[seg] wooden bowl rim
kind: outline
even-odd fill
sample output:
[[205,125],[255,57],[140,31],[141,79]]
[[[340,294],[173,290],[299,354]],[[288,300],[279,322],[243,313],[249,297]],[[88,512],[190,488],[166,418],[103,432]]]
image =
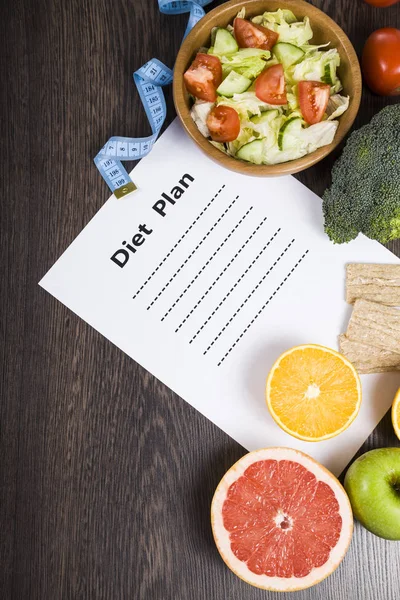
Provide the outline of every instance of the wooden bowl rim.
[[[257,165],[245,162],[224,154],[216,148],[201,134],[190,115],[190,111],[185,102],[185,91],[183,79],[183,74],[187,67],[190,59],[197,50],[194,46],[194,41],[199,30],[205,28],[217,15],[224,22],[223,16],[235,9],[239,10],[243,6],[251,12],[251,6],[260,0],[230,0],[207,13],[196,25],[184,40],[178,53],[174,69],[173,88],[173,95],[176,111],[185,130],[201,149],[214,161],[234,171],[254,176],[276,176],[296,173],[312,166],[327,156],[343,139],[351,127],[357,115],[361,101],[362,87],[361,71],[357,55],[353,46],[347,35],[333,19],[316,7],[302,0],[281,0],[282,8],[289,8],[296,12],[309,16],[312,25],[312,21],[316,16],[320,21],[324,21],[328,29],[334,31],[340,43],[338,50],[343,52],[347,55],[352,83],[353,93],[348,110],[344,114],[345,124],[339,128],[332,143],[317,150],[301,158],[275,165]],[[268,6],[268,0],[265,0],[266,10]]]

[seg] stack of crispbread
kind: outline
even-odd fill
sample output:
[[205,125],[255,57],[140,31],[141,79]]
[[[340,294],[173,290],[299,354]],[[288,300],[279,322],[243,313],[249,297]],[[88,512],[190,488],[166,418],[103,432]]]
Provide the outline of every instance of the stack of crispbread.
[[374,373],[400,370],[400,265],[360,264],[348,264],[346,275],[346,301],[355,305],[345,334],[340,335],[339,340],[340,352],[346,356],[354,365],[360,373]]

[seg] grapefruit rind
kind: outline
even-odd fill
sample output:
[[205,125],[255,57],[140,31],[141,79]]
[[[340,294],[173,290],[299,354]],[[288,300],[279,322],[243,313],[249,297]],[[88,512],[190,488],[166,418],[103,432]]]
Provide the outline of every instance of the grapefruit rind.
[[392,405],[391,417],[394,430],[397,437],[400,441],[400,387],[396,395]]
[[[292,347],[281,355],[274,364],[268,376],[266,386],[266,402],[271,415],[278,426],[287,433],[292,436],[303,441],[316,442],[326,440],[335,437],[347,429],[354,421],[357,416],[361,406],[362,394],[362,390],[361,381],[358,373],[354,366],[345,356],[334,350],[317,344],[305,344],[298,346]],[[315,437],[310,437],[302,435],[297,432],[292,430],[286,426],[275,412],[270,401],[270,387],[274,372],[279,366],[282,359],[296,350],[302,350],[309,348],[318,349],[339,357],[353,372],[357,383],[358,395],[359,399],[355,409],[348,421],[339,429],[323,436]]]
[[[236,462],[223,477],[217,487],[211,505],[211,523],[215,543],[222,558],[230,570],[241,579],[253,586],[270,591],[288,592],[302,590],[313,586],[329,576],[339,566],[347,551],[351,541],[353,530],[353,516],[351,506],[346,492],[343,487],[330,471],[306,454],[295,449],[274,447],[262,449],[248,453]],[[237,558],[231,550],[229,533],[223,525],[222,508],[229,488],[244,472],[251,465],[258,460],[286,460],[298,462],[314,474],[318,481],[322,481],[329,485],[334,492],[339,505],[339,512],[342,519],[342,527],[339,539],[335,547],[331,551],[329,559],[323,566],[315,568],[305,577],[297,577],[281,578],[255,574],[248,569],[246,564]]]

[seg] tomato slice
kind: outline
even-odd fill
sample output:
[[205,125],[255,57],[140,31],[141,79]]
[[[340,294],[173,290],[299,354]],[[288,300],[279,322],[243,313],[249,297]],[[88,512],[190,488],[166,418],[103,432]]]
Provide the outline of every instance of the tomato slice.
[[237,111],[232,108],[227,106],[220,105],[213,108],[208,115],[206,123],[212,139],[217,142],[229,142],[235,140],[238,136],[240,132],[240,120]]
[[284,70],[282,64],[278,64],[264,70],[257,78],[255,82],[255,92],[257,97],[264,102],[274,105],[282,105],[287,104],[287,98],[285,88]]
[[238,17],[234,20],[234,34],[239,47],[243,48],[248,47],[258,48],[262,49],[269,50],[276,44],[279,34],[269,29]]
[[216,56],[202,53],[198,53],[195,59],[192,64],[193,67],[196,68],[200,66],[203,66],[207,68],[212,72],[213,76],[213,82],[216,88],[219,86],[222,81],[222,67],[220,59]]
[[184,79],[187,91],[197,98],[207,101],[214,102],[217,96],[216,89],[220,84],[222,80],[222,68],[221,63],[218,57],[205,54],[199,53],[189,68],[184,74]]
[[330,95],[330,85],[315,81],[301,81],[298,85],[298,89],[300,108],[305,121],[311,125],[320,122],[326,110]]

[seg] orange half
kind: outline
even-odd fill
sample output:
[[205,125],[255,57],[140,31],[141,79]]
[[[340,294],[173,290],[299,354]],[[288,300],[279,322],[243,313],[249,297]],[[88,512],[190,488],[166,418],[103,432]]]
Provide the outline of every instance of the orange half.
[[400,387],[396,395],[392,405],[392,410],[391,414],[393,426],[397,437],[398,437],[400,441]]
[[341,354],[331,349],[322,346],[309,344],[295,347],[281,355],[271,369],[266,383],[266,402],[273,419],[283,430],[297,438],[307,441],[319,441],[331,438],[343,432],[354,420],[358,413],[361,403],[361,384],[357,371],[350,361]]

